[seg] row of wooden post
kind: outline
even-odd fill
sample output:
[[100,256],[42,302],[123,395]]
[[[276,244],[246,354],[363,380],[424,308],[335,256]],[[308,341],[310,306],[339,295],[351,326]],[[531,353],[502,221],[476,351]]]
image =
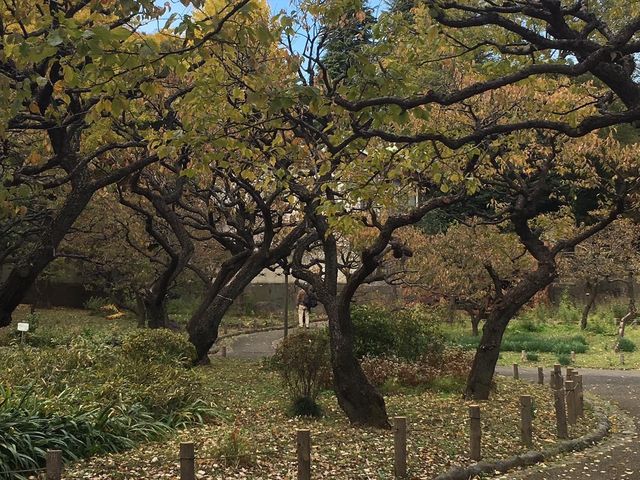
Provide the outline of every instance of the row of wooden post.
[[[561,365],[555,365],[550,380],[551,387],[554,393],[554,401],[557,423],[557,434],[560,439],[568,438],[568,425],[574,425],[579,417],[584,416],[584,402],[582,376],[571,368],[567,368],[566,381],[562,377]],[[394,443],[394,478],[401,479],[407,477],[407,417],[393,417]],[[297,480],[311,480],[311,434],[309,429],[299,429],[296,436],[297,466]],[[522,395],[520,399],[520,434],[522,443],[530,447],[533,443],[533,407],[532,396]],[[470,405],[469,409],[470,427],[470,458],[477,461],[481,459],[481,444],[482,434],[480,405]],[[180,466],[180,480],[195,480],[195,449],[193,443],[181,443],[179,460]],[[61,480],[62,468],[62,451],[48,451],[46,461],[47,480]],[[544,372],[542,367],[538,367],[538,384],[544,384]],[[519,378],[518,364],[513,364],[514,378]]]
[[[394,477],[399,480],[407,477],[407,421],[406,417],[394,417]],[[298,429],[296,436],[297,468],[297,480],[311,480],[311,432],[307,429]],[[195,451],[193,443],[181,443],[179,460],[180,466],[180,480],[195,480]]]
[[[581,375],[571,367],[567,367],[566,372],[566,380],[562,375],[562,366],[556,363],[550,377],[550,385],[554,395],[554,405],[556,416],[557,432],[557,436],[562,439],[568,438],[568,425],[575,425],[578,418],[584,416],[584,402],[583,379]],[[543,367],[538,367],[538,384],[544,384],[544,374]],[[513,371],[515,380],[519,378],[518,364],[513,364]]]
[[[568,438],[568,425],[576,425],[578,417],[584,417],[584,400],[582,375],[571,368],[567,368],[566,381],[562,377],[561,365],[554,365],[554,369],[551,375],[550,383],[554,394],[554,402],[557,424],[557,437],[563,439]],[[470,458],[477,461],[481,459],[481,422],[480,407],[472,404],[469,408],[470,426]],[[520,430],[522,443],[528,446],[533,444],[532,414],[533,410],[532,396],[522,395],[520,399],[520,411],[521,421]],[[538,384],[544,384],[544,372],[543,367],[538,367]],[[518,364],[513,364],[513,375],[515,379],[519,379],[519,369]]]
[[[470,455],[470,459],[478,461],[482,458],[481,447],[482,432],[481,425],[481,413],[479,405],[469,405],[470,431],[469,439]],[[522,395],[520,398],[520,432],[521,442],[527,446],[532,446],[533,442],[533,430],[532,426],[533,414],[533,404],[532,397],[528,395]]]
[[[555,365],[551,378],[551,385],[554,391],[554,400],[556,411],[559,438],[567,438],[567,419],[570,424],[575,424],[577,417],[583,415],[582,377],[569,368],[566,375],[569,380],[565,383],[562,377],[560,365]],[[407,478],[407,417],[394,417],[393,421],[394,441],[394,478],[399,479]],[[297,433],[296,440],[297,462],[297,480],[311,480],[311,432],[307,429],[299,429]],[[470,405],[469,409],[470,427],[469,437],[470,459],[478,461],[482,458],[481,447],[482,432],[481,421],[481,411],[479,405]],[[528,447],[533,445],[533,403],[531,395],[521,395],[520,400],[520,432],[521,442]],[[193,444],[181,444],[180,452],[181,480],[195,480],[195,460]],[[538,371],[538,383],[544,384],[544,370],[539,366]],[[514,363],[514,377],[519,378],[518,365]]]

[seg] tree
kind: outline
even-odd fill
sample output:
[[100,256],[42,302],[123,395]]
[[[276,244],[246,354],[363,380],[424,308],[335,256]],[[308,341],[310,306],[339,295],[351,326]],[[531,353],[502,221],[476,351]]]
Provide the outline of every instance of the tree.
[[468,224],[459,223],[451,226],[443,233],[432,235],[426,235],[416,230],[404,234],[403,239],[413,250],[414,255],[406,263],[407,274],[403,279],[404,284],[412,291],[425,292],[432,298],[439,298],[444,300],[454,308],[463,310],[469,314],[473,336],[479,335],[479,323],[487,317],[489,307],[495,302],[495,285],[492,278],[497,275],[506,285],[512,285],[519,280],[522,272],[530,269],[532,260],[513,232],[504,232],[494,225],[484,225],[477,220],[472,219]]
[[[634,191],[637,174],[633,165],[631,148],[621,146],[611,138],[603,139],[594,134],[572,141],[539,132],[524,136],[521,131],[517,149],[511,151],[505,150],[502,159],[485,183],[496,195],[495,202],[499,207],[489,220],[493,222],[508,222],[523,246],[534,260],[535,267],[523,273],[520,280],[510,286],[495,271],[491,274],[497,295],[489,308],[482,335],[467,383],[466,398],[488,399],[502,338],[508,324],[522,306],[532,299],[535,294],[551,284],[558,274],[557,257],[561,252],[573,249],[582,242],[609,226],[626,208],[629,194]],[[573,189],[598,185],[608,194],[601,199],[601,209],[592,213],[589,224],[577,225],[559,234],[553,227],[569,214]],[[550,196],[555,202],[549,204]]]
[[[637,27],[633,20],[624,27],[613,25],[606,44],[585,45],[584,37],[598,36],[598,29],[590,28],[577,12],[564,11],[558,1],[540,2],[538,10],[553,9],[540,20],[535,18],[539,2],[521,2],[531,8],[502,6],[430,2],[431,10],[414,8],[410,26],[416,34],[406,38],[406,19],[399,15],[380,17],[371,55],[378,59],[377,66],[363,61],[351,68],[360,81],[330,82],[317,61],[325,97],[331,105],[318,111],[332,110],[325,124],[305,111],[297,120],[315,134],[334,155],[360,139],[379,139],[402,149],[412,145],[429,144],[439,159],[478,152],[482,165],[483,190],[493,191],[495,214],[487,216],[493,222],[507,221],[536,263],[536,269],[524,272],[521,281],[508,287],[497,274],[493,279],[497,296],[489,311],[467,386],[467,397],[487,399],[504,329],[517,310],[557,276],[555,258],[562,249],[571,248],[608,225],[625,208],[625,197],[634,185],[635,172],[626,185],[622,180],[626,172],[610,173],[630,163],[615,142],[609,144],[620,162],[614,167],[603,161],[609,154],[598,147],[599,161],[566,138],[583,138],[582,145],[593,145],[599,137],[591,132],[638,119],[639,112],[630,101],[636,87],[630,69],[637,46],[632,39]],[[570,194],[580,187],[592,188],[594,181],[603,191],[599,202],[608,210],[602,216],[593,212],[583,223],[583,228],[553,243],[544,243],[541,231],[531,223],[569,205]],[[557,36],[565,13],[585,28]],[[350,133],[336,133],[337,118],[347,116]],[[550,30],[550,43],[535,30],[541,22]],[[609,40],[620,46],[622,56],[611,56]],[[445,167],[436,178],[458,178]],[[595,167],[576,171],[576,165],[584,165],[594,161]],[[567,47],[574,57],[556,55]],[[434,74],[446,71],[439,82],[433,82]],[[532,22],[520,28],[522,16]],[[579,77],[591,72],[598,80]],[[475,62],[479,55],[492,61]],[[569,151],[576,157],[565,164]],[[533,146],[542,142],[539,152]],[[501,18],[512,16],[510,23]],[[457,9],[450,17],[445,13]],[[564,159],[559,166],[555,158]]]
[[[165,255],[149,255],[150,260],[155,260],[156,264],[161,267],[148,287],[138,292],[144,311],[144,319],[149,328],[164,328],[170,326],[167,310],[168,294],[179,276],[189,265],[195,251],[194,241],[183,220],[174,207],[182,197],[187,177],[180,176],[181,170],[180,166],[167,165],[163,161],[165,170],[173,173],[176,177],[167,179],[161,173],[148,170],[133,176],[128,186],[131,192],[140,198],[130,198],[119,188],[119,202],[141,217],[149,244],[159,250]],[[137,246],[127,237],[131,246],[141,253],[145,251]]]
[[358,0],[354,1],[348,0],[344,4],[340,3],[338,8],[327,9],[328,14],[322,19],[324,32],[321,41],[324,46],[324,51],[322,61],[327,71],[332,79],[347,78],[349,69],[355,64],[357,56],[363,54],[363,47],[372,42],[372,34],[371,29],[375,21],[371,7],[364,1]]
[[[598,296],[600,287],[603,282],[621,281],[627,284],[627,289],[632,292],[634,287],[628,281],[628,276],[638,269],[638,239],[637,228],[634,222],[626,217],[616,221],[609,227],[576,246],[573,252],[567,252],[560,257],[560,267],[562,275],[569,278],[579,278],[584,280],[587,298],[582,313],[580,325],[581,329],[587,329],[589,312],[595,303]],[[634,296],[630,295],[630,312],[633,311]]]
[[288,256],[305,230],[305,224],[297,218],[293,206],[282,199],[282,189],[275,184],[268,188],[266,184],[256,185],[247,176],[250,170],[244,169],[244,178],[229,171],[213,169],[208,183],[191,193],[187,200],[179,202],[179,207],[183,212],[190,228],[208,236],[220,245],[228,255],[221,263],[214,280],[209,283],[204,296],[189,321],[187,327],[190,341],[195,345],[199,364],[208,362],[208,352],[218,336],[218,330],[224,316],[233,302],[243,291],[263,270],[279,263]]
[[[79,0],[63,2],[30,0],[8,4],[0,13],[0,31],[2,48],[0,93],[5,101],[0,108],[0,136],[3,142],[2,159],[2,229],[15,239],[24,231],[32,233],[10,243],[10,255],[3,258],[10,271],[0,286],[0,326],[9,324],[13,311],[42,270],[55,258],[55,253],[63,239],[96,192],[155,162],[169,149],[168,145],[180,130],[171,114],[174,104],[187,93],[178,80],[201,63],[198,53],[204,46],[217,41],[229,19],[237,15],[249,0],[240,0],[197,22],[188,17],[167,35],[150,36],[139,33],[140,19],[158,18],[164,11],[149,0],[135,2],[91,1]],[[161,105],[156,104],[156,93],[172,89]]]

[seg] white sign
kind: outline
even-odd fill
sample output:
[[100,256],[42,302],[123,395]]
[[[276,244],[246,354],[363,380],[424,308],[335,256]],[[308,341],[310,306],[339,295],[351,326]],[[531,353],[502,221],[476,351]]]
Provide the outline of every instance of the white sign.
[[28,332],[29,330],[29,323],[18,323],[17,326],[17,330],[21,332]]

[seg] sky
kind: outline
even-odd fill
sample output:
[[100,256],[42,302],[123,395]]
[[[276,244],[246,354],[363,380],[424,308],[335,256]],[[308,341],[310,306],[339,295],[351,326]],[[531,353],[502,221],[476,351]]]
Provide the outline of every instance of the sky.
[[[163,7],[168,4],[170,8],[159,20],[151,22],[143,28],[143,31],[150,32],[159,30],[164,24],[171,14],[175,14],[179,16],[191,13],[192,9],[192,6],[185,7],[180,0],[156,0],[156,6]],[[268,0],[273,14],[277,13],[283,9],[287,11],[291,9],[290,4],[290,0]]]

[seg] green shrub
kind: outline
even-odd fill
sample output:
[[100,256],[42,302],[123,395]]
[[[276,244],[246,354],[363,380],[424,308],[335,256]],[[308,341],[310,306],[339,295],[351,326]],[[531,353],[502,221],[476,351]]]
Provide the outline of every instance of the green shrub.
[[293,400],[290,409],[290,415],[295,417],[298,416],[305,417],[318,418],[322,416],[323,412],[321,406],[315,401],[317,400],[307,397],[300,397]]
[[571,357],[570,355],[565,353],[560,353],[562,354],[558,354],[557,359],[559,364],[563,366],[567,366],[571,364]]
[[544,330],[544,325],[536,321],[528,316],[524,316],[517,324],[516,322],[516,327],[526,332],[540,332]]
[[559,320],[563,323],[568,324],[576,324],[580,321],[582,312],[571,300],[567,291],[564,291],[561,298],[560,303],[557,310],[557,316]]
[[170,364],[153,357],[144,361],[124,355],[121,348],[94,342],[93,338],[79,336],[66,347],[7,349],[0,358],[0,384],[6,387],[0,390],[0,478],[3,478],[1,465],[30,468],[42,463],[42,449],[62,447],[71,459],[99,453],[112,452],[130,448],[137,443],[162,439],[179,428],[202,423],[220,415],[214,407],[199,399],[201,386],[196,372],[175,362]]
[[442,377],[438,377],[432,380],[429,385],[429,389],[439,393],[448,394],[463,394],[465,387],[465,378],[458,376],[444,376]]
[[83,305],[85,309],[90,311],[93,315],[97,315],[102,313],[102,308],[109,303],[109,300],[106,298],[95,296],[91,296]]
[[444,336],[437,330],[435,321],[427,315],[424,311],[419,309],[391,312],[380,307],[368,306],[357,306],[352,308],[351,315],[354,327],[356,355],[360,358],[367,356],[392,356],[409,360],[415,360],[426,354],[438,355],[444,350]]
[[272,365],[282,378],[294,401],[304,397],[315,401],[321,390],[328,384],[331,370],[330,362],[329,339],[326,331],[308,331],[304,330],[288,336],[278,347],[271,362]]
[[77,411],[64,415],[47,412],[30,391],[19,396],[7,389],[0,389],[0,478],[25,479],[30,475],[2,476],[9,470],[34,470],[44,466],[46,449],[61,449],[68,460],[99,454],[116,452],[131,448],[137,443],[163,439],[173,432],[173,428],[161,419],[156,419],[140,406],[110,405],[105,408],[92,408]]
[[122,351],[125,357],[135,361],[147,362],[149,361],[173,364],[181,364],[185,366],[191,365],[194,360],[196,355],[194,347],[183,334],[166,329],[142,329],[134,332],[125,337],[122,342]]
[[526,360],[531,361],[537,361],[539,360],[539,356],[537,353],[527,352],[526,355]]
[[620,319],[624,317],[628,312],[629,309],[628,304],[623,303],[618,301],[610,303],[610,308],[613,318]]
[[619,338],[617,346],[619,351],[626,352],[633,352],[636,350],[636,346],[634,342],[627,338]]
[[242,432],[238,428],[234,428],[232,431],[225,435],[219,443],[214,455],[224,466],[235,468],[249,467],[255,463],[255,450]]

